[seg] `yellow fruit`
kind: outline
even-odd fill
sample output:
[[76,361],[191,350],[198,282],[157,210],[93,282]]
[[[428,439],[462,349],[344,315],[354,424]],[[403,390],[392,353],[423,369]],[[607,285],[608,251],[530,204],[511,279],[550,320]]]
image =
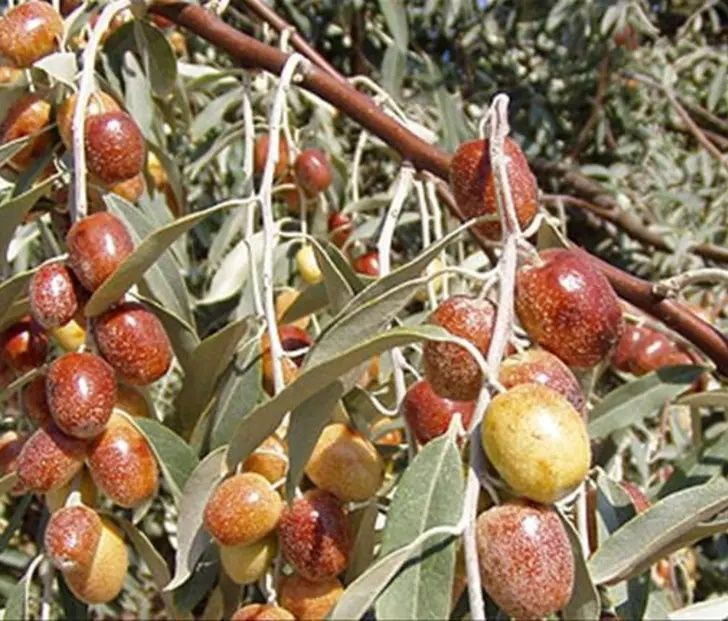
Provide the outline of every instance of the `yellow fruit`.
[[[300,292],[294,289],[285,289],[280,292],[276,298],[275,304],[276,316],[279,323],[283,323],[283,318],[286,312],[292,305],[299,296]],[[306,330],[310,323],[310,314],[295,321],[290,324],[296,326],[302,330]]]
[[300,248],[296,255],[296,262],[299,273],[304,281],[310,284],[315,284],[321,281],[323,277],[317,262],[313,247],[309,245],[305,245]]
[[[97,489],[88,470],[84,467],[81,473],[81,477],[78,490],[79,489],[82,503],[87,506],[93,508],[97,506],[98,498]],[[50,513],[53,513],[65,505],[72,488],[72,481],[60,487],[52,490],[45,494],[45,501]]]
[[313,582],[302,577],[297,574],[281,577],[278,595],[280,605],[293,614],[297,619],[308,620],[325,619],[327,614],[336,603],[343,593],[343,587],[340,581],[336,578]]
[[84,343],[86,334],[85,329],[73,319],[63,326],[54,328],[49,331],[51,336],[60,347],[67,352],[77,351]]
[[487,409],[482,427],[482,443],[488,458],[503,479],[517,494],[541,503],[551,503],[569,494],[583,481],[589,469],[591,454],[588,435],[585,423],[579,414],[563,396],[548,387],[538,384],[521,384],[494,398]]
[[277,552],[277,539],[275,535],[270,535],[265,538],[247,545],[225,546],[220,546],[220,560],[228,576],[238,584],[249,584],[257,581],[264,575],[270,566]]
[[[435,257],[425,268],[423,276],[431,276],[443,270],[445,266],[441,259],[439,257]],[[443,276],[440,275],[430,280],[432,286],[435,294],[439,294],[442,289],[443,281]],[[426,286],[416,293],[415,298],[419,301],[425,303],[428,299],[428,287]]]
[[275,484],[281,481],[286,475],[288,464],[288,459],[284,445],[276,435],[271,435],[262,442],[248,457],[243,464],[243,470],[246,472],[255,472],[265,477],[271,484]]

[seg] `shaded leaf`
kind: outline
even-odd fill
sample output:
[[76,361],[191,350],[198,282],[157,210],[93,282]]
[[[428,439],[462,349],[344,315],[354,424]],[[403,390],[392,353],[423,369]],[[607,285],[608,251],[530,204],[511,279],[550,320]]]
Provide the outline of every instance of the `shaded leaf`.
[[9,620],[23,620],[27,618],[27,612],[30,593],[30,586],[32,582],[33,576],[38,566],[43,559],[43,555],[38,555],[31,562],[22,578],[13,589],[6,601],[5,608],[4,619]]
[[673,470],[667,481],[662,485],[657,493],[657,498],[663,498],[681,489],[704,483],[717,474],[725,473],[728,468],[728,433],[724,433],[703,445],[698,450],[694,449],[681,459],[673,464]]
[[344,582],[348,584],[358,577],[371,565],[374,558],[374,549],[376,541],[375,525],[378,514],[377,502],[373,499],[362,508],[349,513],[350,523],[355,534],[349,562],[347,568]]
[[2,282],[0,285],[0,322],[16,300],[18,296],[26,291],[30,280],[36,270],[31,270],[18,273]]
[[300,294],[288,308],[281,319],[281,323],[291,323],[301,318],[311,314],[319,312],[326,308],[328,304],[328,296],[325,283],[321,282],[316,284],[308,286],[302,290]]
[[557,511],[569,537],[574,558],[575,574],[572,595],[562,612],[563,618],[567,621],[599,621],[601,612],[601,602],[598,591],[592,580],[582,549],[578,535],[570,521],[564,517],[563,513],[557,507]]
[[160,30],[150,23],[136,20],[135,25],[135,31],[140,38],[140,46],[144,60],[145,70],[152,88],[156,95],[163,97],[169,95],[174,89],[177,77],[177,63],[175,55],[169,40]]
[[330,306],[333,313],[337,313],[343,309],[354,296],[354,291],[345,277],[334,262],[329,254],[323,250],[316,240],[312,240],[312,246],[315,253],[316,259],[323,276],[323,282],[327,292],[327,298]]
[[399,49],[405,54],[409,44],[409,32],[406,7],[404,0],[380,0],[379,5],[388,27]]

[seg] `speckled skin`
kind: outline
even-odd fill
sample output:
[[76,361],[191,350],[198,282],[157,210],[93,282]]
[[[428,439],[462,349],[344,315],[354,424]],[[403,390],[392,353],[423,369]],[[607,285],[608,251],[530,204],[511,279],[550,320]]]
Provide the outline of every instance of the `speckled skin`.
[[36,377],[30,382],[24,386],[21,392],[24,411],[37,428],[47,425],[52,420],[46,394],[45,374]]
[[[27,439],[25,435],[20,435],[14,431],[8,431],[0,435],[0,476],[6,475],[12,472],[17,472],[18,466],[18,457]],[[19,482],[14,485],[11,491],[12,495],[18,495],[24,493],[23,483]]]
[[114,414],[103,432],[89,444],[87,463],[96,486],[114,503],[125,508],[132,508],[155,496],[158,490],[159,472],[155,457],[147,441],[139,431],[118,414]]
[[581,416],[564,397],[552,389],[540,384],[521,384],[493,398],[486,411],[481,430],[483,447],[488,458],[503,479],[516,494],[541,503],[552,503],[573,491],[584,479],[590,466],[591,452],[586,426]]
[[295,617],[289,612],[283,608],[270,604],[249,604],[235,611],[230,621],[295,621]]
[[[255,139],[254,150],[254,170],[256,175],[262,175],[263,173],[268,152],[268,146],[270,138],[268,134],[264,134]],[[290,158],[289,153],[289,149],[287,141],[283,135],[279,135],[279,156],[274,168],[274,178],[280,178],[285,174],[288,168]]]
[[348,563],[352,544],[352,540],[346,515],[339,500],[332,494],[323,490],[314,489],[306,492],[302,497],[295,500],[283,512],[279,527],[279,539],[283,555],[299,574],[311,581],[325,581],[335,577],[345,569]]
[[[0,127],[0,143],[10,142],[19,138],[40,132],[49,125],[51,108],[50,103],[36,94],[30,94],[23,97],[13,104]],[[31,139],[24,147],[11,158],[10,163],[19,170],[26,168],[34,159],[43,154],[51,148],[53,141],[51,134],[46,131]]]
[[[460,144],[450,163],[450,184],[457,204],[464,216],[469,219],[480,216],[498,213],[493,174],[490,161],[488,140],[475,140]],[[504,144],[504,153],[509,159],[507,167],[514,205],[520,226],[523,230],[532,221],[538,209],[537,184],[526,159],[518,144],[507,137]],[[501,226],[499,220],[476,225],[476,230],[489,239],[496,240],[501,239]]]
[[353,231],[353,227],[351,217],[338,211],[333,211],[329,216],[327,222],[327,226],[332,243],[339,247],[343,247]]
[[83,465],[87,447],[85,441],[68,436],[53,424],[37,429],[30,437],[23,447],[18,457],[18,473],[20,481],[26,489],[39,493],[43,493],[61,486],[71,480],[75,474],[79,472]]
[[26,316],[0,333],[0,355],[5,363],[16,372],[21,374],[37,368],[43,364],[46,358],[48,350],[48,337],[42,329],[30,316]]
[[44,536],[44,543],[45,551],[54,566],[61,571],[77,570],[90,566],[101,538],[102,522],[95,510],[83,505],[79,505],[60,508],[52,514],[47,524]]
[[484,587],[490,596],[506,615],[520,619],[536,619],[555,613],[567,604],[571,596],[574,578],[574,559],[567,533],[556,512],[551,508],[519,502],[509,502],[486,511],[478,517],[476,525],[476,538],[481,575]]
[[382,485],[384,474],[384,464],[374,445],[358,432],[340,423],[333,423],[324,428],[312,452],[304,472],[316,486],[332,493],[343,502],[363,501],[373,496]]
[[408,389],[400,406],[401,411],[418,442],[423,445],[446,432],[453,417],[456,413],[460,413],[463,426],[467,429],[471,422],[475,407],[475,401],[461,401],[448,399],[437,394],[429,381],[423,379],[412,384]]
[[280,581],[278,592],[278,601],[284,608],[292,613],[296,619],[305,620],[325,619],[328,613],[342,595],[344,590],[340,581],[335,578],[317,582],[310,581],[299,575],[295,574],[291,576],[283,576]]
[[[476,362],[465,349],[455,343],[429,341],[424,344],[423,353],[424,375],[438,394],[447,398],[460,401],[471,401],[477,398],[483,383],[482,373]],[[442,302],[430,316],[429,322],[444,328],[454,335],[468,340],[485,356],[490,343],[496,312],[494,304],[490,301],[477,299],[462,295],[455,295]]]
[[315,148],[307,148],[300,152],[295,161],[294,166],[295,175],[299,185],[303,191],[307,196],[312,197],[324,191],[330,186],[332,179],[331,165],[326,154],[322,150]]
[[127,113],[117,110],[87,117],[85,123],[85,147],[89,172],[107,184],[112,184],[132,178],[141,172],[146,162],[146,147],[144,138],[137,124]]
[[622,481],[621,486],[630,498],[637,513],[641,513],[647,510],[651,505],[650,500],[642,489],[635,484],[629,481]]
[[61,263],[52,263],[41,266],[31,279],[29,286],[29,293],[31,313],[36,322],[45,329],[50,329],[64,325],[72,319],[78,309],[78,305],[73,278],[70,271]]
[[260,540],[246,545],[232,546],[220,546],[220,560],[226,574],[237,584],[251,584],[263,577],[270,567],[278,549],[277,539],[274,533]]
[[113,307],[94,319],[93,324],[94,336],[101,355],[106,359],[126,383],[133,385],[147,385],[160,379],[169,369],[172,359],[172,351],[171,344],[162,324],[156,316],[142,305],[134,302],[125,302]]
[[204,523],[207,530],[218,543],[229,546],[250,544],[264,537],[273,531],[278,524],[283,507],[281,498],[264,477],[256,473],[248,472],[232,476],[220,484],[209,499],[204,512]]
[[[56,121],[58,130],[64,145],[69,151],[72,150],[72,123],[78,94],[74,93],[70,95],[61,103],[56,112]],[[116,101],[109,95],[101,91],[97,91],[90,94],[86,110],[86,117],[98,115],[107,112],[121,110]]]
[[516,280],[515,307],[521,323],[528,334],[537,343],[557,356],[570,367],[583,368],[592,367],[610,355],[620,336],[623,328],[622,312],[617,296],[606,278],[591,265],[584,254],[573,250],[550,249],[540,252],[541,263],[528,264],[519,269]]
[[534,348],[511,356],[502,361],[499,373],[499,380],[505,388],[510,388],[519,384],[528,383],[536,383],[545,385],[555,390],[564,396],[581,415],[586,415],[586,402],[581,385],[571,370],[556,356],[543,349]]
[[34,62],[56,50],[63,31],[63,25],[60,15],[47,2],[34,1],[21,4],[8,11],[0,21],[0,56],[4,56],[15,66],[21,68],[30,67]]
[[133,250],[133,243],[127,228],[118,218],[107,212],[99,212],[77,221],[70,229],[66,238],[69,255],[69,265],[83,286],[92,292],[104,282]]
[[243,464],[243,470],[247,472],[254,472],[264,476],[272,485],[283,479],[287,471],[288,463],[285,446],[277,436],[273,435],[265,439],[261,445],[250,454]]
[[49,408],[54,421],[62,431],[71,436],[87,439],[97,436],[104,428],[112,413],[116,397],[116,380],[112,369],[102,358],[90,353],[74,353],[68,353],[57,359],[50,365],[46,377],[46,395]]
[[380,272],[380,266],[379,255],[377,251],[370,251],[356,258],[353,262],[354,270],[358,273],[373,277],[378,277]]

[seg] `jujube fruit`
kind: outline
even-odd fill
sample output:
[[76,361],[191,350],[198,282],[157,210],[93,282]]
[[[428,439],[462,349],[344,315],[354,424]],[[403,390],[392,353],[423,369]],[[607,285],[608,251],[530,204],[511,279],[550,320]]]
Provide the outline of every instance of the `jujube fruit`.
[[49,126],[51,108],[50,103],[36,94],[30,94],[21,98],[11,106],[0,128],[0,143],[5,143],[28,136],[34,135],[25,146],[20,149],[10,160],[11,164],[18,169],[24,169],[36,158],[46,153],[52,147],[52,139],[50,133],[44,130]]
[[[475,229],[486,238],[496,240],[501,239],[501,227],[496,196],[494,176],[489,153],[489,141],[480,139],[466,142],[460,145],[451,160],[449,174],[450,186],[459,209],[467,219],[488,215],[496,216],[495,220],[475,225]],[[538,209],[537,184],[526,159],[518,144],[507,137],[502,148],[507,159],[506,168],[516,214],[521,229],[527,227],[533,219]]]
[[294,164],[294,169],[297,181],[303,191],[307,196],[312,197],[324,191],[330,186],[332,179],[331,165],[326,154],[319,149],[313,148],[308,148],[301,151],[297,157]]
[[283,608],[270,604],[249,604],[235,611],[231,618],[231,621],[295,621],[295,617],[290,612]]
[[300,575],[295,574],[290,576],[282,576],[278,591],[278,598],[281,605],[292,613],[296,619],[325,619],[329,612],[340,598],[344,591],[342,583],[336,578],[332,578],[316,582],[308,580]]
[[537,502],[552,503],[575,490],[585,477],[590,466],[591,452],[586,426],[581,416],[564,397],[552,389],[540,384],[521,384],[497,396],[491,401],[485,414],[481,430],[483,447],[488,458],[503,479],[515,493]]
[[480,571],[484,587],[490,596],[506,615],[514,618],[533,619],[548,616],[563,608],[571,598],[575,572],[573,555],[567,532],[557,513],[552,508],[520,502],[510,502],[489,509],[478,517],[476,525],[476,538]]
[[[64,99],[56,111],[56,121],[58,130],[63,143],[68,150],[72,150],[73,131],[72,127],[78,94],[74,93]],[[108,112],[121,110],[115,99],[103,91],[95,91],[90,94],[88,100],[86,108],[86,117],[94,116]]]
[[24,386],[21,392],[22,400],[24,411],[36,427],[41,427],[51,422],[52,418],[51,412],[47,400],[45,375],[40,375]]
[[[13,472],[17,473],[18,467],[18,457],[27,439],[27,437],[14,431],[7,431],[0,435],[0,477],[3,477]],[[21,494],[24,490],[22,482],[18,481],[13,487],[11,491],[12,494]]]
[[103,196],[108,193],[114,194],[124,199],[130,203],[136,203],[142,196],[146,188],[146,184],[143,172],[132,177],[115,183],[107,184],[94,177],[89,178],[88,192],[89,212],[93,213],[106,210],[106,206]]
[[9,10],[0,21],[0,55],[5,57],[17,67],[22,68],[30,67],[34,62],[56,50],[63,33],[63,23],[59,14],[49,3],[37,1],[32,1],[20,4]]
[[45,552],[58,571],[78,571],[91,565],[95,551],[101,537],[102,526],[100,517],[96,511],[84,505],[75,505],[61,508],[53,512],[47,524],[44,535]]
[[134,302],[124,302],[109,309],[94,319],[93,324],[94,337],[100,353],[124,381],[132,385],[147,385],[160,379],[168,370],[172,361],[172,347],[164,327],[156,315],[141,304]]
[[[275,303],[276,317],[279,323],[282,323],[284,317],[288,310],[300,296],[300,292],[294,289],[284,289],[277,295]],[[307,315],[289,323],[293,325],[305,331],[310,323],[310,315]]]
[[[482,387],[483,381],[482,373],[478,364],[468,351],[459,345],[447,342],[427,341],[423,348],[424,375],[435,391],[442,396],[453,400],[468,401],[476,399]],[[430,316],[429,322],[442,327],[454,335],[469,341],[485,356],[489,347],[497,310],[491,301],[456,294],[440,304]]]
[[594,366],[609,355],[619,339],[623,326],[622,312],[617,296],[605,276],[593,266],[585,253],[562,249],[546,249],[539,254],[539,259],[520,268],[516,276],[515,308],[521,323],[531,339],[554,354],[571,367],[586,368]]
[[[254,150],[254,171],[256,175],[262,175],[264,170],[268,154],[268,148],[270,137],[268,134],[264,134],[255,139]],[[289,150],[287,140],[283,135],[279,135],[278,148],[278,158],[274,166],[274,177],[279,178],[286,172],[289,162]]]
[[416,382],[409,387],[402,401],[400,408],[409,426],[419,443],[424,445],[431,440],[447,432],[451,420],[456,413],[460,414],[463,427],[468,430],[475,408],[475,402],[452,400],[437,394],[429,381],[423,379]]
[[76,286],[71,272],[62,263],[50,263],[42,266],[37,270],[31,279],[29,286],[29,293],[31,313],[36,322],[45,329],[52,329],[66,324],[73,318],[78,309],[78,300],[76,294]]
[[143,135],[135,121],[124,111],[112,111],[87,117],[85,123],[85,145],[88,171],[106,184],[112,184],[132,178],[142,172],[146,159],[146,147]]
[[221,483],[213,492],[206,505],[204,513],[204,523],[207,530],[219,544],[229,546],[250,544],[268,535],[278,524],[283,506],[280,496],[272,487],[269,481],[257,473],[247,472],[234,475]]
[[270,567],[276,554],[278,546],[276,535],[269,535],[264,538],[249,544],[233,546],[220,546],[220,560],[227,575],[237,584],[251,584],[262,578]]
[[331,241],[338,247],[342,248],[353,232],[353,226],[351,217],[339,211],[332,211],[327,220],[327,225]]
[[155,456],[146,439],[134,426],[118,414],[114,414],[103,432],[89,444],[87,463],[93,479],[98,488],[114,503],[125,508],[132,508],[154,497],[157,493],[159,481],[159,472]]
[[25,316],[0,333],[0,356],[7,365],[18,373],[25,373],[39,367],[44,363],[48,350],[48,339],[43,329],[29,316]]
[[[313,341],[307,332],[290,323],[278,326],[278,333],[282,348],[284,352],[295,352],[311,346]],[[266,332],[261,339],[263,385],[266,391],[272,395],[274,391],[273,358],[270,348],[269,336]],[[294,357],[285,356],[281,358],[284,385],[291,383],[298,375],[298,369],[302,363],[305,355],[301,354]]]
[[152,409],[144,394],[137,389],[122,383],[117,385],[117,397],[115,405],[115,409],[119,409],[131,416],[135,417],[148,418],[153,415]]
[[645,336],[645,330],[643,327],[631,324],[626,324],[622,333],[612,354],[611,361],[614,367],[619,370],[624,372],[635,373],[635,368],[636,348]]
[[323,429],[305,467],[305,473],[316,486],[332,493],[344,502],[365,500],[373,496],[382,484],[384,473],[384,466],[381,458],[373,444],[358,432],[340,423],[332,423]]
[[49,367],[46,377],[46,391],[49,409],[54,420],[60,429],[69,435],[80,438],[92,438],[101,432],[111,416],[116,398],[116,382],[112,368],[100,357],[90,353],[67,353],[53,362]]
[[297,251],[295,258],[297,269],[302,279],[309,284],[315,284],[319,282],[323,279],[323,275],[317,262],[315,253],[311,245],[306,244]]
[[353,263],[354,270],[358,273],[373,277],[378,277],[380,273],[380,266],[379,253],[376,251],[371,251],[363,254],[356,258]]
[[288,458],[286,452],[285,446],[277,436],[271,435],[262,442],[246,459],[243,464],[243,470],[247,472],[255,472],[265,477],[271,484],[275,484],[279,482],[285,477],[288,467]]
[[83,286],[90,291],[97,289],[132,252],[134,248],[132,239],[125,225],[115,216],[107,212],[98,212],[77,221],[70,229],[66,238],[69,255],[69,265]]
[[689,354],[680,348],[664,334],[644,327],[644,336],[634,348],[633,372],[637,375],[643,375],[667,366],[676,365],[689,365],[695,363]]
[[[77,489],[80,494],[81,503],[92,508],[98,504],[98,496],[97,489],[87,468],[84,467],[76,476],[80,478]],[[74,479],[59,487],[53,489],[45,493],[44,497],[46,506],[51,514],[53,513],[66,505],[66,503],[75,486],[75,477]]]
[[279,539],[283,555],[299,574],[311,581],[322,581],[331,579],[343,571],[348,563],[352,542],[348,522],[340,501],[332,494],[323,490],[315,489],[305,492],[303,496],[294,500],[283,512],[279,526]]

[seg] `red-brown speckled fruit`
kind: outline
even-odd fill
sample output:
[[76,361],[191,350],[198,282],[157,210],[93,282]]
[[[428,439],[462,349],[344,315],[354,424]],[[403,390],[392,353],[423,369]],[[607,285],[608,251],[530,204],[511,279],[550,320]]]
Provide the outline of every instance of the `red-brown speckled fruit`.
[[[12,472],[17,472],[18,466],[18,457],[27,439],[25,435],[20,435],[14,431],[8,431],[0,435],[0,476],[4,476]],[[14,496],[23,493],[24,489],[22,483],[18,481],[13,487],[11,492]]]
[[[450,184],[457,204],[464,216],[469,219],[480,216],[498,213],[493,173],[490,160],[488,140],[475,140],[461,144],[453,156],[450,165]],[[533,219],[538,209],[537,184],[526,159],[518,144],[507,137],[504,144],[504,153],[508,159],[507,167],[514,205],[519,224],[522,229],[528,226]],[[475,226],[476,230],[489,239],[497,240],[501,238],[501,227],[499,221],[485,222]]]
[[295,617],[290,612],[283,608],[270,604],[249,604],[237,610],[231,617],[231,621],[294,621]]
[[134,385],[147,385],[161,378],[170,367],[172,359],[172,348],[164,327],[156,316],[142,305],[134,302],[126,302],[113,307],[94,319],[93,323],[94,337],[101,354],[127,383]]
[[330,186],[332,179],[331,165],[326,154],[322,150],[315,148],[306,148],[297,157],[294,164],[294,169],[297,181],[303,191],[307,196],[312,197],[324,191]]
[[340,501],[332,494],[323,490],[313,489],[304,493],[303,497],[295,499],[283,512],[279,526],[279,538],[283,555],[299,574],[308,580],[317,581],[329,580],[343,571],[348,564],[352,543],[348,522]]
[[0,356],[7,365],[18,373],[25,373],[42,365],[45,360],[48,350],[48,338],[42,328],[29,316],[25,316],[0,334]]
[[353,232],[353,226],[351,217],[339,211],[334,211],[328,216],[327,225],[331,241],[338,247],[342,248]]
[[[72,140],[73,134],[72,130],[73,116],[75,110],[77,98],[77,94],[73,93],[66,98],[57,109],[56,116],[57,127],[63,143],[68,150],[72,150]],[[89,97],[86,109],[86,117],[93,116],[107,112],[121,110],[116,101],[109,95],[101,91],[94,91]]]
[[419,443],[423,445],[446,432],[453,417],[456,413],[460,414],[463,426],[467,429],[471,422],[475,407],[475,401],[460,401],[448,399],[437,394],[429,381],[423,379],[413,384],[409,387],[401,404],[400,408],[409,426]]
[[61,263],[52,263],[41,266],[31,279],[29,286],[29,293],[31,313],[36,322],[44,328],[49,329],[64,325],[72,319],[78,309],[78,301],[71,272]]
[[114,414],[101,434],[89,444],[87,463],[95,484],[113,503],[126,508],[132,508],[153,497],[158,492],[159,474],[155,456],[143,435],[120,415]]
[[90,565],[101,537],[102,523],[98,514],[92,509],[83,505],[62,507],[51,515],[45,530],[44,539],[45,552],[50,560],[57,569],[62,572],[77,570]]
[[344,590],[341,582],[336,578],[313,582],[299,575],[295,574],[290,576],[282,576],[278,592],[279,603],[293,614],[296,619],[325,619],[328,613],[340,598]]
[[622,481],[621,486],[630,498],[637,513],[641,513],[647,510],[651,506],[651,502],[645,493],[640,487],[633,483],[628,481]]
[[354,270],[358,273],[373,277],[378,277],[380,272],[380,266],[379,255],[377,251],[370,251],[356,258],[353,262]]
[[634,373],[635,368],[634,365],[636,348],[645,335],[643,327],[631,324],[626,324],[624,329],[613,352],[611,360],[612,364],[617,370],[630,373]]
[[283,506],[282,500],[266,478],[256,473],[246,472],[229,477],[217,487],[208,501],[204,513],[204,523],[207,530],[220,544],[228,546],[245,544],[255,542],[270,533],[278,524]]
[[676,365],[689,365],[694,363],[693,359],[673,341],[664,334],[648,328],[643,328],[643,337],[636,345],[634,350],[633,371],[634,375],[643,375],[667,366]]
[[112,413],[116,398],[116,380],[112,369],[104,360],[94,353],[66,353],[50,365],[46,378],[46,391],[48,403],[53,419],[60,429],[69,435],[80,438],[92,438],[99,434],[104,428]]
[[[477,363],[465,349],[455,343],[427,341],[423,349],[424,373],[435,391],[442,396],[459,401],[470,401],[477,398],[483,383],[483,376]],[[430,316],[429,322],[442,327],[455,335],[469,341],[485,356],[490,343],[496,312],[495,306],[489,301],[457,294],[443,301]]]
[[56,50],[63,31],[63,23],[59,14],[48,2],[32,1],[23,3],[9,10],[0,21],[0,56],[4,56],[17,67],[23,68],[30,67],[34,62]]
[[142,171],[146,162],[146,147],[144,138],[137,124],[127,113],[117,110],[87,117],[85,124],[85,147],[89,172],[107,184],[113,184],[134,177]]
[[24,386],[21,392],[23,408],[25,413],[37,428],[47,425],[52,420],[47,398],[46,390],[45,375],[41,375],[36,377],[30,382]]
[[487,510],[478,517],[476,527],[476,537],[480,570],[484,587],[490,596],[506,615],[522,619],[540,618],[556,612],[567,604],[571,596],[574,578],[574,560],[568,535],[557,513],[552,508],[515,501],[503,504]]
[[[254,171],[256,175],[262,175],[263,173],[268,153],[268,146],[270,138],[268,134],[263,134],[256,139],[254,147]],[[274,177],[277,179],[282,177],[288,169],[289,161],[289,148],[286,138],[281,134],[279,137],[279,155],[274,167]]]
[[68,436],[54,425],[50,424],[45,427],[37,429],[26,442],[18,457],[18,473],[20,481],[26,489],[40,493],[44,493],[61,486],[68,482],[83,466],[87,446],[85,441]]
[[0,128],[0,143],[4,143],[35,134],[25,146],[11,158],[10,163],[19,170],[26,168],[34,159],[48,151],[52,145],[53,140],[49,131],[42,131],[49,125],[51,107],[50,103],[36,94],[29,94],[18,100],[9,110]]
[[571,370],[557,357],[545,350],[535,348],[513,355],[503,360],[499,372],[499,380],[505,388],[510,388],[519,384],[528,383],[534,383],[546,385],[563,395],[574,407],[578,412],[585,414],[586,401],[580,383]]
[[584,368],[592,367],[610,355],[620,336],[623,328],[622,312],[617,296],[605,276],[593,266],[585,253],[567,249],[546,249],[539,254],[540,260],[523,266],[516,275],[515,308],[522,325],[531,338],[541,346],[550,351],[571,367]]
[[66,238],[69,255],[69,265],[83,286],[90,291],[94,291],[107,279],[133,250],[133,241],[125,225],[115,216],[107,212],[99,212],[77,221],[70,229]]

